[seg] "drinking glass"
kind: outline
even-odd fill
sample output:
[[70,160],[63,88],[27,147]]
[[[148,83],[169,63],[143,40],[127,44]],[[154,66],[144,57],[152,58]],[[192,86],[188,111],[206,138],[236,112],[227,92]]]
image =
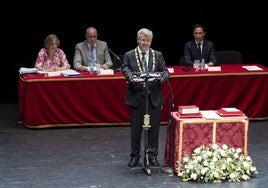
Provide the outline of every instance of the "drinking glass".
[[91,64],[88,68],[90,74],[94,74],[94,66],[92,65]]
[[44,72],[44,76],[48,76],[48,72],[49,68],[48,62],[44,62],[43,66]]
[[197,72],[200,68],[200,60],[194,60],[193,69],[194,67]]

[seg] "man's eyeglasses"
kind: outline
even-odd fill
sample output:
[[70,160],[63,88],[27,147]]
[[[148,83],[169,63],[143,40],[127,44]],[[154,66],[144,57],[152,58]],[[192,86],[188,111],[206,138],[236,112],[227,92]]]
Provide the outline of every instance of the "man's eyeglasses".
[[95,35],[91,35],[93,36],[87,36],[90,38],[96,38],[98,36]]

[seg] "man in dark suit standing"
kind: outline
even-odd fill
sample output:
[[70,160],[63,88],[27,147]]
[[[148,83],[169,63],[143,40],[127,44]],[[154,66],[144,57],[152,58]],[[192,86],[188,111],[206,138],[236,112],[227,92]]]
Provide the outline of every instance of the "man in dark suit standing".
[[[164,102],[164,99],[161,87],[163,83],[169,79],[169,73],[162,53],[151,48],[150,48],[153,38],[153,34],[151,30],[145,28],[138,30],[137,37],[138,46],[136,48],[129,51],[124,54],[124,57],[122,62],[121,69],[128,83],[125,101],[128,106],[129,104],[131,127],[131,150],[130,155],[131,159],[128,165],[130,168],[139,165],[141,138],[144,122],[144,115],[149,114],[149,123],[151,127],[148,130],[148,147],[149,165],[156,167],[160,165],[157,159],[158,151],[158,145],[161,111],[161,107]],[[147,82],[143,81],[140,81],[138,73],[154,73],[158,76]],[[147,83],[148,88],[146,91],[145,83]],[[146,111],[147,108],[148,113]]]
[[199,24],[195,24],[193,27],[193,35],[194,39],[185,43],[184,48],[184,56],[186,65],[191,66],[193,66],[194,60],[198,60],[201,61],[201,59],[204,59],[206,64],[209,66],[213,66],[216,65],[217,61],[216,59],[214,46],[213,42],[208,40],[204,39],[206,33],[205,28],[203,25]]

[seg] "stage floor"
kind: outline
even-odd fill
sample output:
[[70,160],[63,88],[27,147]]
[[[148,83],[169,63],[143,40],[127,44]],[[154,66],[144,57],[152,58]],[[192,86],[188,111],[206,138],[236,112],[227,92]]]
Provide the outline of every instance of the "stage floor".
[[[248,152],[259,172],[252,180],[237,183],[231,183],[209,184],[190,182],[183,182],[178,178],[176,174],[160,171],[153,171],[149,177],[143,170],[133,174],[127,164],[129,162],[130,140],[130,126],[88,127],[59,128],[37,129],[29,129],[20,124],[18,103],[0,104],[0,172],[1,188],[107,188],[140,188],[144,187],[149,188],[210,188],[214,187],[221,188],[266,188],[268,181],[268,149],[267,134],[268,136],[268,120],[264,121],[250,121],[248,135]],[[163,164],[167,125],[162,125],[160,129],[159,150],[158,161]]]

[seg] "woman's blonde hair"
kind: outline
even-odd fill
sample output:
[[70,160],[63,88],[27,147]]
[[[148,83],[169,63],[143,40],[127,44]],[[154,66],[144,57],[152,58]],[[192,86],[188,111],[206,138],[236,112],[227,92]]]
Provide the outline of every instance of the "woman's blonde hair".
[[45,38],[44,43],[45,48],[49,48],[47,47],[53,43],[53,39],[54,41],[55,39],[57,46],[60,46],[60,41],[58,37],[54,34],[51,34],[49,35]]

